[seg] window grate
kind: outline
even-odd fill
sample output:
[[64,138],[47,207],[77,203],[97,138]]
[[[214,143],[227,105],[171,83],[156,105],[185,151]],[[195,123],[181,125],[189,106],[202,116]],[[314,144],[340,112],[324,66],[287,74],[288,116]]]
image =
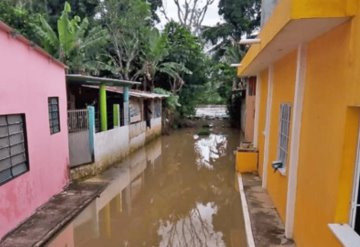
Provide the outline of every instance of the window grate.
[[50,133],[53,134],[60,132],[60,126],[59,107],[59,98],[57,97],[49,97],[48,100],[49,118],[50,129]]
[[[24,173],[30,169],[28,167],[27,152],[26,134],[25,127],[25,114],[17,114],[15,115],[0,115],[0,181],[0,185]],[[11,131],[16,130],[16,133]]]
[[288,152],[289,132],[290,124],[291,108],[290,104],[281,104],[280,107],[280,123],[279,134],[278,155],[278,160],[282,161],[283,165],[284,168],[287,160]]

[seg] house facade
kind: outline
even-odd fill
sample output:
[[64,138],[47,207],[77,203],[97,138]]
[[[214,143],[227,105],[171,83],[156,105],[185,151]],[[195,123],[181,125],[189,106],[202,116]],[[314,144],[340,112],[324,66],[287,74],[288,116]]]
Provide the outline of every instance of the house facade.
[[68,182],[68,164],[69,160],[68,147],[68,137],[66,111],[66,90],[64,65],[59,62],[15,32],[4,23],[0,22],[0,64],[1,68],[0,87],[0,228],[0,239],[7,233],[18,225],[35,212],[36,208],[47,202],[52,196],[60,192]]
[[115,79],[93,77],[77,75],[67,75],[69,106],[68,112],[69,124],[69,143],[71,175],[71,179],[78,179],[97,174],[104,170],[108,167],[122,160],[132,152],[141,147],[155,138],[161,135],[162,127],[162,99],[168,96],[153,93],[129,89],[132,85],[139,84],[136,82],[132,82]]
[[359,193],[360,169],[360,145],[359,140],[360,106],[360,12],[359,2],[355,0],[329,0],[325,1],[295,0],[279,0],[267,21],[263,25],[259,35],[260,43],[253,44],[242,61],[238,71],[240,77],[257,76],[254,132],[254,144],[259,149],[258,171],[262,179],[263,187],[267,189],[285,226],[285,235],[295,240],[297,246],[360,246],[360,197]]

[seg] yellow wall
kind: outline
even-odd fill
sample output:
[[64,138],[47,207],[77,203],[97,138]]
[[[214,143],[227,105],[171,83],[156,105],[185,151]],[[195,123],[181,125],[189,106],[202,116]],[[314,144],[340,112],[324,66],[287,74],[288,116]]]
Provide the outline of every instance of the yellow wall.
[[260,80],[257,81],[260,82],[260,98],[259,111],[258,138],[258,151],[259,149],[258,157],[258,171],[260,176],[262,176],[263,170],[264,148],[265,137],[263,133],[265,129],[266,113],[267,97],[268,89],[267,91],[268,85],[268,70],[266,70],[260,73]]
[[360,12],[357,17],[309,43],[308,50],[307,70],[300,142],[298,174],[298,182],[296,202],[294,236],[297,246],[325,246],[329,247],[341,245],[328,228],[327,223],[348,223],[352,186],[360,109],[360,91]]
[[[287,185],[288,181],[287,176],[282,175],[278,172],[274,173],[271,165],[272,161],[277,160],[278,137],[280,120],[280,104],[285,103],[289,103],[293,106],[294,90],[295,83],[296,61],[297,53],[294,51],[286,56],[275,64],[274,63],[273,80],[273,90],[270,133],[269,156],[269,162],[267,166],[268,171],[267,182],[267,189],[279,213],[282,220],[285,221],[286,200],[287,194]],[[289,148],[290,144],[291,140],[289,140]]]
[[238,76],[252,76],[254,71],[248,71],[249,67],[263,50],[266,47],[273,41],[277,34],[289,24],[291,20],[318,18],[352,17],[356,14],[359,4],[359,0],[279,0],[276,5],[271,16],[262,28],[258,38],[262,41],[258,44],[253,44],[241,62],[241,66],[238,67],[237,72]]

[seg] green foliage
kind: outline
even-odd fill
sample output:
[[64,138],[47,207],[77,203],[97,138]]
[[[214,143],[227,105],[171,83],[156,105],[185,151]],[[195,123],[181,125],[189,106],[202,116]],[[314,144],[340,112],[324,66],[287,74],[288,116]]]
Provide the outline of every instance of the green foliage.
[[8,1],[0,1],[0,20],[4,22],[10,26],[29,39],[35,41],[37,41],[36,37],[32,31],[32,26],[37,24],[36,20],[37,18],[37,14],[30,13],[27,9],[21,6],[17,6]]
[[57,21],[61,15],[65,2],[69,3],[73,12],[77,14],[81,19],[88,18],[91,23],[96,13],[96,9],[101,1],[99,0],[49,0],[2,0],[2,2],[7,3],[18,8],[26,9],[30,13],[37,13],[42,15],[46,20],[52,28],[53,30],[57,31]]
[[[67,0],[51,0],[1,0],[0,5],[0,19],[4,21],[32,40],[40,44],[50,53],[65,63],[70,67],[70,72],[98,74],[129,80],[137,80],[143,82],[142,89],[170,95],[165,102],[167,106],[175,115],[180,117],[193,115],[195,106],[199,104],[223,104],[232,97],[232,85],[237,82],[235,69],[231,68],[228,64],[240,61],[245,51],[245,46],[233,46],[232,43],[239,40],[243,35],[248,35],[259,25],[260,13],[259,15],[260,0],[219,0],[219,12],[226,22],[213,27],[203,29],[203,36],[208,42],[214,44],[211,56],[204,52],[204,45],[202,40],[181,24],[171,21],[167,23],[163,31],[159,32],[153,24],[159,19],[155,12],[162,4],[162,0]],[[230,101],[231,112],[235,114],[234,101]]]
[[139,61],[142,49],[147,42],[151,21],[151,14],[150,7],[144,0],[105,0],[101,2],[99,13],[99,19],[104,26],[106,26],[110,34],[109,58],[110,58],[114,69],[111,71],[115,76],[122,79],[133,80],[139,76],[137,70],[141,68]]
[[230,24],[234,27],[232,33],[237,35],[239,37],[238,35],[249,34],[257,27],[260,25],[260,18],[261,0],[219,0],[219,15],[223,16],[225,21]]
[[[260,23],[261,0],[219,0],[219,15],[221,15],[225,21],[225,23],[220,23],[213,27],[204,27],[203,30],[202,35],[204,39],[214,45],[212,50],[214,53],[217,59],[222,58],[227,48],[232,46],[232,44],[240,40],[243,35],[248,36],[259,27]],[[241,45],[241,49],[244,51],[246,47]]]
[[147,0],[147,1],[150,5],[151,12],[152,18],[153,21],[156,22],[160,22],[160,20],[156,12],[158,8],[162,7],[163,3],[162,5],[162,0]]
[[88,69],[88,72],[97,73],[102,62],[98,60],[98,67],[95,65],[96,57],[87,56],[87,54],[91,54],[91,50],[97,49],[98,53],[107,41],[107,32],[98,26],[94,27],[88,31],[89,23],[86,17],[81,22],[81,18],[77,16],[70,18],[71,8],[70,4],[66,2],[62,13],[57,22],[57,31],[53,30],[49,23],[45,19],[43,16],[38,17],[40,25],[31,25],[41,42],[42,46],[50,53],[69,66],[71,72],[84,72]]
[[166,107],[171,111],[175,112],[177,108],[181,106],[179,102],[179,96],[176,95],[171,92],[166,90],[162,88],[154,88],[153,93],[162,94],[162,95],[166,95],[169,97],[166,97],[165,102],[165,107]]
[[140,55],[140,59],[142,63],[142,67],[137,71],[136,75],[142,78],[144,84],[143,87],[146,91],[147,87],[151,90],[154,86],[155,75],[158,73],[161,68],[161,63],[164,57],[168,55],[168,45],[167,36],[163,34],[160,34],[158,30],[154,28],[146,30],[148,31],[147,35],[148,41],[144,46],[142,50],[142,54]]
[[168,41],[168,55],[164,57],[164,62],[159,74],[156,79],[156,85],[168,89],[174,93],[178,93],[180,97],[179,101],[181,105],[178,110],[181,115],[184,116],[193,115],[195,107],[201,91],[201,85],[204,85],[208,81],[207,74],[208,69],[206,65],[207,58],[203,51],[202,45],[198,38],[193,35],[187,28],[175,22],[171,21],[165,26],[164,33],[167,37]]

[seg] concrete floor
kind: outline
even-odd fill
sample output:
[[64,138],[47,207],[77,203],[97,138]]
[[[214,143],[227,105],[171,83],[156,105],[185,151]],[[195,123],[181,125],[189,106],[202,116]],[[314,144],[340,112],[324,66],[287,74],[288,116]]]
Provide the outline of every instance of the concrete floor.
[[62,192],[56,195],[40,208],[36,210],[36,212],[22,224],[4,237],[0,243],[0,247],[13,247],[36,246],[43,246],[63,228],[68,223],[75,217],[98,196],[106,188],[107,183],[98,182],[98,183],[83,182],[76,184],[72,184]]
[[293,241],[285,237],[284,232],[284,226],[267,192],[261,186],[261,181],[260,177],[256,174],[250,173],[241,173],[246,198],[248,206],[252,230],[256,247],[275,247],[279,246],[292,247],[296,247]]

